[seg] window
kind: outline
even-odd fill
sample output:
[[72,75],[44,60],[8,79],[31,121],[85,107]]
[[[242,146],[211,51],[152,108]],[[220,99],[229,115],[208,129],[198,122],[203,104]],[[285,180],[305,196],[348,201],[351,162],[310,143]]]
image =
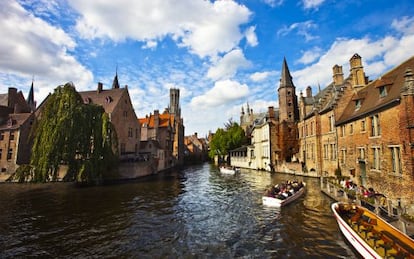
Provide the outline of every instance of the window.
[[7,160],[8,160],[12,159],[13,149],[9,149],[8,152],[7,156]]
[[329,124],[330,122],[329,127],[330,125],[329,131],[332,132],[333,132],[335,128],[335,124],[334,117],[335,116],[331,115],[329,117]]
[[330,144],[330,156],[331,160],[336,160],[336,144]]
[[381,86],[380,88],[379,86],[379,91],[380,97],[383,97],[387,96],[387,90],[385,86]]
[[0,136],[0,140],[4,140],[4,133],[1,133]]
[[400,147],[396,146],[392,146],[388,148],[390,148],[392,165],[392,172],[396,174],[401,174],[402,172],[401,166],[400,151]]
[[315,144],[311,144],[311,157],[313,161],[315,158],[314,152],[314,148]]
[[341,125],[341,137],[344,137],[345,135],[345,128],[346,128],[344,124],[342,127]]
[[305,136],[306,136],[310,135],[308,133],[308,125],[305,125]]
[[124,154],[126,149],[126,147],[125,143],[121,143],[121,154]]
[[364,160],[365,158],[365,148],[361,147],[359,147],[358,150],[358,156],[359,154],[358,159],[360,160]]
[[366,130],[366,125],[365,120],[362,120],[361,123],[361,132],[365,132]]
[[314,135],[314,124],[315,123],[311,122],[311,127],[310,125],[311,129],[311,135]]
[[14,133],[11,132],[10,135],[10,140],[14,140]]
[[128,128],[128,137],[133,137],[133,129],[132,128]]
[[353,134],[353,124],[350,124],[350,134]]
[[380,136],[381,134],[381,130],[379,120],[379,116],[378,114],[370,117],[371,121],[371,136]]
[[126,111],[124,111],[123,114],[124,117],[127,117],[128,116],[128,112]]
[[0,161],[2,157],[2,149],[0,149]]
[[361,105],[361,103],[362,103],[360,99],[359,99],[355,101],[355,110],[356,110],[360,109]]
[[324,144],[324,159],[328,159],[329,155],[329,145],[328,144]]
[[341,162],[340,160],[341,164],[345,164],[346,158],[346,149],[342,149],[341,152]]
[[373,169],[380,170],[380,148],[378,147],[374,147],[372,148],[373,154],[372,166],[371,168]]

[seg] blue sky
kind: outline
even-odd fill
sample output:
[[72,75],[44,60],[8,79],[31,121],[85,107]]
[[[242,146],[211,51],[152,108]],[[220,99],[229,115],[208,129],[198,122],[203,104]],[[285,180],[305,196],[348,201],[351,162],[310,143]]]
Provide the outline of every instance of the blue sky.
[[15,87],[27,96],[33,77],[35,89],[35,98],[38,104],[59,85],[72,81],[79,91],[96,89],[98,82],[103,82],[104,88],[110,88],[117,69],[120,85],[127,85],[137,116],[143,117],[157,109],[162,112],[169,104],[169,88],[180,88],[180,101],[186,136],[197,132],[200,137],[223,126],[230,118],[239,123],[241,107],[248,103],[255,113],[266,111],[268,106],[278,107],[277,92],[283,58],[286,57],[298,94],[308,86],[312,87],[314,93],[332,81],[332,68],[335,64],[342,65],[346,77],[349,73],[349,60],[355,52],[362,57],[366,75],[373,79],[414,55],[414,2],[410,0],[393,1],[385,0],[348,1],[312,0],[293,1],[287,0],[242,0],[234,1],[170,0],[121,0],[117,1],[97,0],[1,0],[0,8],[0,93],[6,93],[9,87]]

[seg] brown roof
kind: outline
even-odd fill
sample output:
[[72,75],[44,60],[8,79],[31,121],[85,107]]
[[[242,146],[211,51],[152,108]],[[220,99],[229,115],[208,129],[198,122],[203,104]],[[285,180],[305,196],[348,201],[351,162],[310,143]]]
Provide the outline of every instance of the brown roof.
[[29,113],[21,113],[17,114],[11,114],[10,113],[9,118],[6,122],[1,125],[0,126],[0,130],[9,129],[15,129],[19,128],[22,124],[26,122],[26,120],[33,114]]
[[[352,100],[361,100],[361,105],[359,109],[355,110],[355,102],[350,102],[345,109],[344,112],[335,125],[339,125],[365,117],[392,106],[398,105],[401,97],[401,91],[404,85],[404,77],[406,69],[409,68],[414,69],[414,56],[413,56],[398,66],[389,71],[360,90],[356,93]],[[383,86],[386,88],[387,94],[386,96],[382,97],[381,98],[379,88]]]
[[98,91],[97,90],[91,91],[89,91],[79,92],[85,104],[86,103],[90,103],[99,105],[103,106],[103,107],[107,113],[112,113],[119,101],[126,88],[117,88],[115,89],[110,89]]

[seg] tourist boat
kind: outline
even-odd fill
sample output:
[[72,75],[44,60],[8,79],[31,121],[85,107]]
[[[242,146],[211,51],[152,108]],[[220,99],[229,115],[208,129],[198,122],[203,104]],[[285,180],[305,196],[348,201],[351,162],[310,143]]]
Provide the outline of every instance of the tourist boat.
[[346,238],[361,255],[365,258],[414,258],[414,240],[400,231],[380,217],[366,208],[354,204],[339,202],[333,203],[331,207],[340,229],[343,234]]
[[220,168],[220,172],[224,174],[230,174],[234,175],[235,173],[240,172],[240,169],[238,168],[231,167],[221,166]]
[[301,185],[301,187],[290,196],[289,196],[284,199],[280,199],[276,197],[272,197],[268,195],[267,194],[262,197],[262,201],[263,205],[271,207],[281,207],[286,205],[292,202],[302,196],[305,192],[306,184],[302,182]]

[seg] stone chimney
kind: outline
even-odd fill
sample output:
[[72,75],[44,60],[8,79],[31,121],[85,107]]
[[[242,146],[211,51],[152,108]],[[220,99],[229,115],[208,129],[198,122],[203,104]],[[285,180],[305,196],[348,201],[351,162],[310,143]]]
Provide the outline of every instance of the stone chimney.
[[354,54],[350,60],[350,71],[352,86],[354,88],[358,88],[366,85],[366,79],[364,71],[362,64],[362,59],[358,54]]
[[274,107],[273,106],[269,106],[268,109],[269,119],[274,119],[275,118]]
[[102,92],[103,88],[103,84],[100,82],[98,82],[97,93],[98,93]]
[[159,110],[154,110],[154,128],[158,128],[159,126]]
[[312,97],[312,90],[311,86],[308,86],[306,89],[306,97]]
[[14,109],[15,109],[15,105],[17,102],[18,97],[17,94],[17,89],[13,87],[9,87],[8,92],[8,107]]
[[343,84],[344,82],[344,76],[342,68],[342,66],[335,65],[332,69],[333,71],[333,82],[335,86],[338,86]]

